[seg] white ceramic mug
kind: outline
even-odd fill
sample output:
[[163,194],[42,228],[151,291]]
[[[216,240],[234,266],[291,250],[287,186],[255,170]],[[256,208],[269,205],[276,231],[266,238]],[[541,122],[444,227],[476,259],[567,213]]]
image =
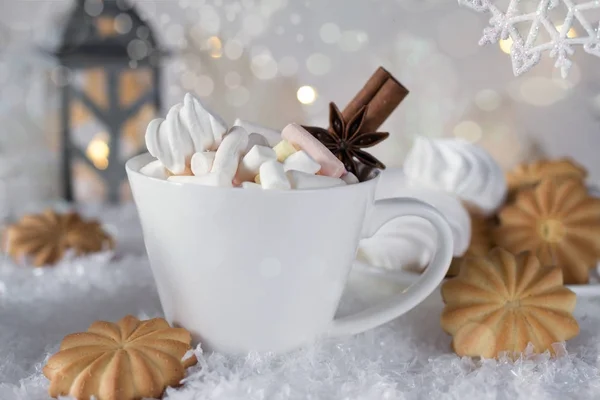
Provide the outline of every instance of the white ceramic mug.
[[[127,161],[126,169],[141,221],[145,244],[165,316],[170,323],[187,328],[196,342],[211,350],[236,354],[257,351],[284,352],[306,344],[321,336],[354,334],[374,328],[403,314],[424,300],[444,278],[452,256],[452,236],[450,228],[442,215],[432,207],[415,199],[399,198],[373,202],[378,178],[357,184],[316,190],[281,191],[214,187],[175,183],[146,176],[138,171],[153,158],[145,154]],[[437,231],[438,249],[430,265],[415,284],[406,291],[384,303],[356,314],[339,319],[334,318],[361,237],[372,234],[389,220],[406,215],[420,216],[430,221]]]

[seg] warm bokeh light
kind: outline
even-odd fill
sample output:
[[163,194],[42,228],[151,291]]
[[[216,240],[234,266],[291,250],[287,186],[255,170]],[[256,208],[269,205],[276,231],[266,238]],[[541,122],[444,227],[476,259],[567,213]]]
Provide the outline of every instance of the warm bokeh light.
[[297,98],[301,104],[311,104],[315,101],[317,97],[317,93],[316,91],[313,87],[309,86],[303,86],[298,89],[297,94]]
[[501,49],[504,53],[509,54],[510,54],[513,42],[512,38],[510,37],[505,40],[500,40],[499,43]]
[[473,121],[466,120],[461,122],[456,125],[453,131],[455,137],[464,139],[468,141],[473,143],[479,141],[482,137],[483,133],[480,125]]
[[220,39],[216,36],[213,36],[208,39],[207,40],[207,44],[209,49],[210,55],[213,58],[221,58],[223,53],[222,43]]
[[106,139],[107,135],[103,133],[99,133],[91,140],[87,147],[86,151],[86,155],[94,165],[98,169],[103,170],[107,168],[109,163],[108,158],[110,151],[108,144]]
[[[574,28],[572,26],[567,33],[567,37],[569,38],[573,38],[577,37],[577,34]],[[556,28],[556,30],[560,33],[562,30],[563,25],[557,25]]]

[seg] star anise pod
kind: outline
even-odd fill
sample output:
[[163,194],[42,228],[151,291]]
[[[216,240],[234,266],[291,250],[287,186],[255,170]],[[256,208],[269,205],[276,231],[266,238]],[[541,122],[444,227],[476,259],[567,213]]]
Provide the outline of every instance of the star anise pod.
[[330,105],[330,124],[329,129],[307,126],[303,127],[322,143],[339,159],[343,162],[347,170],[358,176],[360,168],[360,164],[373,168],[385,169],[385,165],[375,157],[361,149],[372,147],[376,145],[389,137],[389,133],[385,132],[360,132],[366,117],[368,106],[364,106],[350,119],[346,121],[337,106],[332,102]]

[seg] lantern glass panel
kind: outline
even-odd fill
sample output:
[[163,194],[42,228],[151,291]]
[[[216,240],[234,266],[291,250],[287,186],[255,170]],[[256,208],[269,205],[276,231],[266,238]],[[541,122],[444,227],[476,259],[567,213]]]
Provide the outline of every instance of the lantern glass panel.
[[[145,146],[144,136],[146,127],[151,120],[156,117],[156,110],[152,101],[144,104],[122,124],[119,149],[119,160],[124,162],[135,155],[141,152]],[[119,96],[121,107],[125,109],[134,106],[136,102],[140,101],[143,97],[152,87],[152,72],[150,69],[140,68],[138,69],[128,69],[123,71],[120,76],[119,92]]]
[[71,80],[70,125],[70,139],[75,162],[72,163],[73,191],[75,202],[110,201],[117,197],[121,202],[131,198],[124,174],[121,181],[114,181],[122,171],[124,162],[133,156],[143,151],[145,128],[156,113],[153,99],[151,95],[153,70],[149,68],[135,68],[108,66],[104,68],[90,68],[73,71]]
[[107,191],[106,186],[97,171],[86,162],[79,159],[74,159],[71,164],[74,182],[73,191],[74,199],[79,202],[102,202],[107,201]]

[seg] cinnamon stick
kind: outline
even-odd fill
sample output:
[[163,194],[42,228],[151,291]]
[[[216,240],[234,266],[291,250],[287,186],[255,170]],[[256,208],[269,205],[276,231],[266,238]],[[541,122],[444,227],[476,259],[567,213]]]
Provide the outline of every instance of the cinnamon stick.
[[361,129],[362,132],[375,132],[409,93],[409,91],[386,70],[380,66],[359,92],[346,107],[342,112],[343,116],[346,121],[350,120],[363,106],[367,105],[368,107],[366,118]]

